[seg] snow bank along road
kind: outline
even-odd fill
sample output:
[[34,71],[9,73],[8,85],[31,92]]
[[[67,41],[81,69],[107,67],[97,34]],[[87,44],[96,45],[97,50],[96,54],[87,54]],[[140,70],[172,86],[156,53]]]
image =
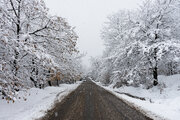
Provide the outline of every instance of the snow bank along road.
[[140,112],[136,110],[136,109],[129,106],[124,102],[120,99],[115,96],[104,89],[96,85],[96,84],[89,80],[87,80],[87,81],[83,83],[74,91],[70,94],[63,100],[55,105],[56,107],[51,110],[48,111],[47,114],[42,120],[152,120],[152,119],[144,115]]

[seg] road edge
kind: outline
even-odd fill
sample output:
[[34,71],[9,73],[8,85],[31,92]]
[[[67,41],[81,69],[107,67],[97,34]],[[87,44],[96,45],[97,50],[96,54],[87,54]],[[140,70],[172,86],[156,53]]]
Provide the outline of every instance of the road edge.
[[42,120],[47,116],[49,111],[53,110],[53,109],[57,106],[55,105],[61,102],[68,96],[72,93],[77,89],[79,88],[79,86],[84,82],[80,82],[78,86],[76,88],[69,91],[68,90],[66,94],[62,94],[66,92],[64,91],[57,94],[53,104],[52,104],[50,108],[45,111],[44,110],[44,115],[38,118],[34,119],[35,120]]
[[144,115],[155,120],[169,120],[165,118],[163,118],[163,117],[156,114],[151,111],[149,111],[145,109],[144,109],[140,106],[125,99],[119,96],[121,94],[119,94],[114,91],[112,91],[105,87],[100,85],[96,82],[92,80],[91,81],[100,87],[106,90],[111,94],[112,94],[118,98],[131,107],[142,113]]

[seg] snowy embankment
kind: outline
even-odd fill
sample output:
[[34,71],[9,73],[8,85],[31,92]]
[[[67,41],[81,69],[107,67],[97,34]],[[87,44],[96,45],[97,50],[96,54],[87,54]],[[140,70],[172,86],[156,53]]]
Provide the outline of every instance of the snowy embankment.
[[[62,84],[58,87],[47,87],[44,89],[40,89],[34,88],[30,89],[26,92],[20,92],[19,94],[19,98],[21,99],[16,100],[14,103],[10,101],[8,104],[6,100],[2,100],[0,97],[0,120],[31,120],[39,118],[43,116],[48,109],[52,108],[55,102],[60,101],[71,92],[77,88],[81,83],[82,82],[77,82],[79,83],[71,84]],[[21,97],[24,96],[25,96],[25,98]]]
[[[106,87],[102,86],[120,98],[134,105],[139,109],[142,110],[150,116],[154,118],[154,119],[158,119],[159,118],[155,116],[161,116],[159,117],[164,119],[171,120],[176,120],[180,119],[180,75],[175,75],[171,76],[159,76],[159,82],[165,86],[164,88],[157,86],[158,87],[154,87],[148,90],[144,89],[141,87],[136,88],[134,87],[128,87],[114,88],[114,90],[112,86]],[[132,95],[145,98],[145,101],[133,98],[126,95],[117,93],[117,92],[124,93],[128,93]]]

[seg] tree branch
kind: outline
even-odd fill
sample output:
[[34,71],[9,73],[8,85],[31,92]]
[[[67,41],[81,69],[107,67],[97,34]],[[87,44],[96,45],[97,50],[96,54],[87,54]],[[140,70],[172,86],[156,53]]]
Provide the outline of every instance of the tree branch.
[[47,24],[42,28],[35,31],[31,33],[29,33],[30,35],[34,34],[34,35],[39,32],[47,28],[49,27],[47,27],[50,21],[50,19]]
[[12,1],[13,0],[10,0],[11,5],[14,12],[16,16],[17,17],[18,17],[17,13],[14,7],[14,5]]

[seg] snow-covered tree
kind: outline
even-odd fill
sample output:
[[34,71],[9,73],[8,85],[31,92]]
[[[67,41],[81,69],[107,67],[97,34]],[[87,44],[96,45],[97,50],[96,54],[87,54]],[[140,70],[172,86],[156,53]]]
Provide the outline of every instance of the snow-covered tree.
[[63,81],[63,76],[70,74],[71,80],[78,79],[77,76],[81,76],[80,64],[76,56],[80,56],[77,54],[79,53],[76,46],[78,37],[74,31],[74,28],[69,25],[63,17],[53,16],[48,13],[48,9],[45,4],[43,0],[0,0],[0,62],[1,69],[0,74],[0,92],[5,96],[11,99],[14,97],[16,92],[25,88],[32,87],[39,87],[41,88],[46,85],[48,80],[50,80],[50,76],[59,80]]
[[154,85],[158,85],[158,68],[159,64],[165,55],[170,54],[174,54],[174,58],[178,51],[178,44],[179,39],[176,39],[177,35],[175,36],[171,35],[174,34],[173,32],[178,30],[176,26],[174,26],[174,22],[180,21],[178,20],[180,19],[176,19],[171,15],[174,14],[174,1],[170,0],[157,0],[153,2],[151,1],[146,1],[141,8],[139,12],[138,22],[137,27],[139,29],[136,34],[137,37],[138,35],[138,41],[139,41],[143,44],[144,48],[144,55],[147,59],[151,67],[152,73],[153,73]]
[[110,76],[109,81],[117,87],[124,85],[131,85],[138,86],[142,83],[147,88],[158,84],[158,74],[175,74],[179,72],[179,64],[180,52],[179,48],[180,44],[179,39],[180,39],[179,35],[180,29],[179,25],[180,20],[179,13],[179,0],[158,0],[152,1],[148,0],[144,1],[137,11],[120,11],[108,17],[108,22],[106,22],[103,28],[102,33],[102,39],[105,41],[106,49],[103,56],[98,63],[101,63],[100,67],[95,69],[97,69],[104,72],[98,74],[99,77],[108,71]]

